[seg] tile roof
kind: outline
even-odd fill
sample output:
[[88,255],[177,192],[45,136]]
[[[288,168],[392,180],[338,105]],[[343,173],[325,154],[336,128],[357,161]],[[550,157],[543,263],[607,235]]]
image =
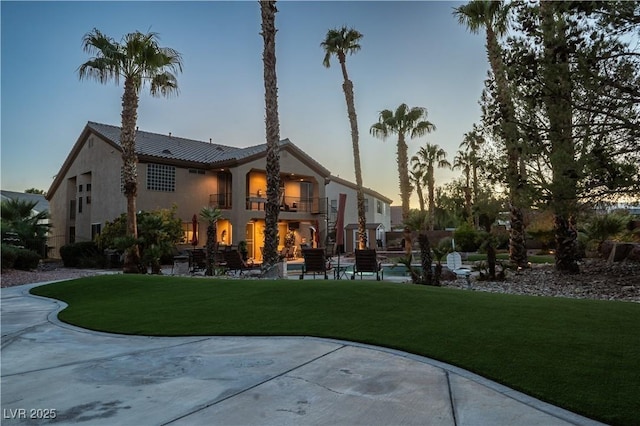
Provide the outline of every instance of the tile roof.
[[[242,148],[183,138],[137,130],[136,135],[136,151],[138,155],[142,155],[166,159],[200,163],[208,165],[214,165],[226,162],[239,161],[266,153],[266,143]],[[120,146],[120,127],[88,121],[87,127],[104,137],[116,145]],[[289,147],[295,151],[309,163],[327,176],[331,173],[294,144],[288,138],[279,142],[281,148]]]

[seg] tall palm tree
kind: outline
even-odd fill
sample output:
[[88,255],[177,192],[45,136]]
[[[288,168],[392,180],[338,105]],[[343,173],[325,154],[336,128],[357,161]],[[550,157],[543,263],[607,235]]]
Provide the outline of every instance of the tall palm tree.
[[275,265],[279,260],[278,251],[278,231],[280,176],[279,149],[279,141],[280,137],[279,126],[275,41],[276,32],[275,17],[277,11],[275,1],[261,0],[260,4],[262,21],[262,35],[264,43],[263,57],[264,69],[266,139],[267,143],[266,173],[267,183],[267,202],[265,208],[265,220],[263,270],[266,271]]
[[429,212],[429,230],[433,230],[435,222],[435,199],[434,195],[435,187],[435,167],[442,168],[450,168],[451,164],[446,159],[446,152],[436,144],[431,144],[427,143],[425,146],[420,148],[416,155],[412,157],[412,161],[422,162],[426,170],[425,180],[428,190]]
[[[135,149],[135,137],[140,89],[149,83],[151,96],[168,96],[178,92],[176,73],[182,71],[182,57],[176,50],[158,46],[158,34],[151,32],[144,34],[137,31],[124,36],[121,42],[117,42],[95,28],[83,37],[83,50],[93,56],[78,68],[79,79],[94,79],[103,84],[112,80],[119,85],[120,78],[124,80],[124,91],[122,101],[120,145],[122,150],[124,191],[127,201],[127,235],[133,239],[137,239],[136,205],[137,185],[137,157]],[[127,272],[139,272],[140,254],[138,246],[134,245],[126,252],[123,270]]]
[[379,120],[371,126],[370,133],[374,136],[384,140],[391,134],[395,134],[398,136],[397,147],[397,159],[402,207],[403,220],[408,219],[409,209],[409,202],[412,190],[408,168],[408,148],[405,140],[407,135],[412,139],[418,137],[422,136],[435,130],[435,126],[430,122],[426,120],[427,114],[426,108],[420,107],[409,108],[404,102],[393,112],[389,110],[384,110],[379,113]]
[[219,208],[207,207],[203,207],[200,213],[200,217],[207,221],[207,242],[205,247],[206,257],[206,266],[205,275],[212,276],[215,268],[215,255],[217,248],[217,221],[222,219],[222,213]]
[[419,161],[412,161],[412,169],[410,172],[410,181],[415,187],[419,202],[420,211],[423,212],[425,211],[425,203],[423,191],[423,185],[425,173],[426,171],[423,166]]
[[486,46],[488,58],[496,84],[496,95],[501,121],[501,136],[505,143],[508,161],[507,168],[507,177],[510,193],[510,220],[511,224],[510,241],[510,259],[518,266],[523,267],[527,265],[527,259],[522,208],[523,200],[520,194],[524,183],[519,168],[520,163],[519,152],[519,140],[514,103],[510,93],[510,89],[502,56],[502,51],[498,39],[506,33],[508,25],[508,9],[502,1],[474,0],[467,4],[459,7],[454,10],[460,24],[465,26],[473,33],[478,33],[483,27],[486,33]]
[[467,215],[467,220],[471,226],[473,223],[473,219],[471,205],[471,176],[473,164],[472,155],[470,152],[459,150],[453,160],[452,169],[459,169],[463,172],[465,180],[465,186],[464,190],[465,196],[465,208]]
[[345,27],[337,29],[332,29],[327,32],[325,39],[321,45],[325,52],[323,63],[325,67],[330,68],[330,58],[335,55],[340,63],[344,82],[342,87],[345,95],[348,117],[350,122],[355,174],[356,179],[357,195],[358,225],[358,245],[360,249],[367,247],[366,221],[362,177],[359,148],[359,136],[353,89],[353,84],[349,78],[346,66],[346,58],[347,54],[353,54],[361,49],[359,42],[363,35],[356,30]]
[[481,147],[485,142],[480,130],[474,123],[472,131],[465,133],[463,137],[463,140],[458,147],[466,149],[464,150],[469,153],[472,166],[472,176],[473,198],[473,202],[477,201],[479,193],[478,171],[483,165],[482,159],[480,158],[479,151]]

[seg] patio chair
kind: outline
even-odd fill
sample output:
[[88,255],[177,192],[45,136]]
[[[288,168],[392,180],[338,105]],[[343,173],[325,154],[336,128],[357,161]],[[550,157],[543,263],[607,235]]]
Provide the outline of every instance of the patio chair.
[[200,249],[194,249],[189,251],[189,272],[193,274],[198,271],[202,271],[206,269],[206,254],[204,250]]
[[247,264],[238,250],[224,251],[225,266],[228,272],[237,272],[241,276],[246,271],[260,269],[252,265]]
[[327,271],[330,269],[327,265],[324,249],[318,248],[310,248],[301,250],[304,260],[302,267],[302,272],[300,276],[300,280],[304,279],[304,275],[312,273],[315,279],[316,274],[324,274],[324,279],[328,279]]
[[353,269],[353,274],[351,278],[354,281],[356,274],[360,274],[362,280],[362,273],[375,273],[377,282],[383,279],[383,272],[381,262],[378,261],[377,254],[375,249],[365,249],[359,250],[355,249],[355,261]]

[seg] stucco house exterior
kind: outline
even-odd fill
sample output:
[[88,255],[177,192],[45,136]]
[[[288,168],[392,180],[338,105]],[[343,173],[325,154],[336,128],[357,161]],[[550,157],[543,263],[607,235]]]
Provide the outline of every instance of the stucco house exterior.
[[[182,220],[184,232],[183,247],[188,248],[194,236],[192,217],[196,215],[199,223],[195,230],[200,247],[206,243],[206,223],[198,216],[204,206],[219,207],[223,215],[217,226],[217,241],[224,245],[235,245],[246,240],[250,258],[260,261],[262,256],[266,195],[266,144],[240,148],[137,130],[136,149],[138,157],[138,180],[137,209],[146,211],[176,206],[178,217]],[[126,211],[126,199],[123,193],[121,170],[122,164],[119,127],[89,121],[73,146],[47,193],[53,225],[54,245],[50,255],[58,256],[60,247],[66,243],[93,240],[107,221],[111,221]],[[331,200],[340,192],[348,192],[348,202],[355,203],[354,184],[331,176],[330,172],[289,140],[280,140],[281,198],[279,218],[279,247],[284,248],[286,235],[295,236],[295,247],[302,245],[324,247],[330,228],[335,225],[331,217]],[[371,199],[371,223],[381,223],[384,229],[389,229],[389,221],[377,212],[377,199],[383,202],[383,211],[387,211],[390,200],[368,189]],[[348,206],[345,224],[357,221],[357,215]]]
[[[345,227],[345,252],[352,252],[357,246],[358,213],[357,208],[357,188],[356,184],[336,176],[331,175],[326,188],[326,194],[328,199],[330,215],[337,213],[339,194],[343,193],[347,195],[344,221]],[[386,232],[391,231],[391,206],[392,200],[367,187],[363,188],[365,203],[365,211],[367,235],[367,243],[369,248],[381,248],[386,246]]]

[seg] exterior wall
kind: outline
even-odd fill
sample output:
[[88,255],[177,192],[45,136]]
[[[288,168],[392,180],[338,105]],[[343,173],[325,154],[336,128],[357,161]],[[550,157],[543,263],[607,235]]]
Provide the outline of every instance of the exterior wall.
[[[126,209],[126,200],[120,190],[120,184],[121,156],[119,151],[97,136],[90,134],[86,139],[79,142],[77,154],[50,201],[50,208],[53,227],[51,232],[52,236],[50,243],[52,249],[49,254],[53,257],[59,257],[59,248],[63,245],[70,242],[70,228],[75,226],[75,241],[88,241],[92,240],[91,229],[92,224],[101,224],[118,216]],[[71,200],[75,201],[75,220],[70,212]],[[80,199],[82,199],[82,212],[79,212]],[[91,190],[87,191],[87,184],[91,184]],[[92,201],[87,205],[87,197]],[[79,185],[82,185],[82,192],[79,191]]]
[[[233,245],[252,236],[253,246],[248,255],[258,260],[262,258],[260,249],[264,244],[264,220],[265,216],[264,205],[258,210],[256,204],[248,205],[248,197],[258,198],[258,189],[261,193],[261,198],[266,198],[266,160],[264,156],[252,161],[250,161],[233,168],[233,208],[226,217],[233,223]],[[280,171],[285,190],[285,200],[292,200],[300,197],[299,182],[300,178],[313,183],[313,200],[320,200],[320,210],[304,211],[287,211],[281,210],[279,214],[279,245],[284,247],[284,239],[287,229],[287,222],[300,224],[296,231],[296,245],[301,244],[302,240],[310,240],[310,225],[318,229],[320,233],[318,240],[322,247],[326,234],[326,220],[323,214],[325,205],[325,177],[304,163],[284,148],[280,153]],[[253,228],[252,235],[247,235],[248,229],[247,224],[253,224],[248,227]]]
[[[198,216],[204,206],[220,206],[221,200],[217,195],[230,191],[230,197],[225,198],[224,207],[229,207],[227,199],[231,198],[231,207],[222,209],[223,219],[218,224],[217,241],[236,246],[241,240],[253,239],[253,249],[250,256],[260,261],[264,230],[264,205],[259,209],[247,202],[249,198],[266,198],[266,157],[258,154],[255,158],[225,169],[213,168],[202,165],[193,168],[175,165],[174,191],[147,189],[149,165],[154,163],[167,165],[168,161],[141,156],[138,166],[138,190],[135,209],[148,211],[175,206],[185,229],[184,248],[188,248],[193,234],[192,216],[198,217],[198,247],[206,244],[206,223]],[[88,131],[77,141],[60,173],[65,174],[55,181],[55,190],[50,190],[50,207],[55,235],[60,235],[51,254],[57,257],[61,246],[72,241],[91,241],[97,229],[126,212],[126,199],[121,188],[121,153],[118,148],[95,133]],[[327,234],[327,225],[325,184],[328,172],[304,155],[298,155],[297,148],[284,146],[280,152],[280,166],[286,207],[279,212],[279,247],[284,248],[286,232],[293,231],[297,248],[302,244],[323,247]],[[219,180],[219,175],[223,172],[231,176],[230,189]],[[301,180],[311,184],[310,194],[301,194]],[[73,204],[74,216],[69,210]],[[74,228],[74,237],[69,233]],[[78,210],[82,201],[82,211]]]

